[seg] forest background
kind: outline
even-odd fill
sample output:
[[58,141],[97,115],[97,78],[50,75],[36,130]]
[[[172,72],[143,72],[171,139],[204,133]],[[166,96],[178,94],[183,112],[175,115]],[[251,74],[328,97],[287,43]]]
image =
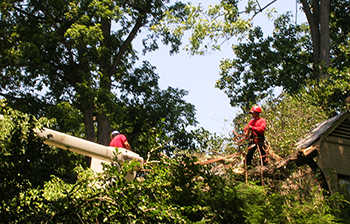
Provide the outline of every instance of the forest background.
[[[212,171],[216,164],[202,166],[196,162],[206,156],[228,155],[243,150],[231,136],[225,137],[210,133],[202,128],[191,130],[186,129],[196,124],[195,107],[184,100],[186,90],[170,87],[164,90],[159,88],[155,67],[147,61],[139,62],[139,53],[133,47],[133,42],[138,34],[146,31],[143,53],[158,50],[160,42],[169,45],[170,54],[179,52],[185,32],[189,33],[189,44],[184,48],[191,54],[204,54],[218,49],[231,38],[238,38],[239,42],[232,45],[234,58],[223,59],[220,64],[220,78],[215,85],[228,96],[231,105],[246,111],[256,103],[261,104],[269,124],[267,137],[274,152],[283,158],[294,152],[295,143],[317,123],[346,110],[349,103],[349,1],[300,1],[309,24],[295,24],[288,13],[274,20],[274,33],[265,37],[261,28],[252,26],[250,19],[266,10],[256,1],[248,1],[241,10],[236,1],[223,1],[207,9],[196,6],[157,0],[133,1],[59,1],[54,5],[48,1],[5,1],[1,3],[1,93],[2,99],[1,112],[6,117],[1,123],[1,215],[3,223],[165,223],[278,223],[328,223],[349,221],[349,200],[346,191],[330,195],[319,172],[312,172],[308,166],[290,167],[279,175],[264,178],[250,177],[248,182],[233,170],[242,165],[239,161],[219,173]],[[136,181],[128,182],[122,177],[130,170],[140,165],[135,163],[106,166],[103,175],[96,175],[86,168],[88,160],[77,154],[45,146],[31,130],[42,125],[108,146],[110,130],[117,129],[126,134],[135,152],[158,163],[146,163]],[[239,113],[233,121],[232,128],[240,132],[250,117],[245,113]],[[284,91],[277,98],[273,93],[276,86]],[[267,11],[270,17],[274,11]]]

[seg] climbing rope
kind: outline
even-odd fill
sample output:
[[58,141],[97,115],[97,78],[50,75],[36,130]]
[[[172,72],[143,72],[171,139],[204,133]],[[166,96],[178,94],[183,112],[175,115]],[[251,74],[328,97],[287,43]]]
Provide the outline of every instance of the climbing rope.
[[[249,136],[248,133],[243,134],[239,134],[235,131],[233,129],[234,136],[235,134],[234,140],[238,145],[239,146],[243,144],[244,142],[248,137]],[[240,138],[242,139],[239,139]]]

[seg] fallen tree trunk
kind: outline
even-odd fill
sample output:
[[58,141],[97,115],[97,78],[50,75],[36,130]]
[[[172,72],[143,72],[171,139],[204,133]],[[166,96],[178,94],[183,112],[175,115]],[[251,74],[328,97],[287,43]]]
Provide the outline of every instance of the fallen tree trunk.
[[281,160],[276,162],[276,163],[266,166],[260,167],[262,166],[255,167],[252,169],[248,170],[248,176],[259,176],[263,171],[264,176],[274,177],[280,179],[284,176],[285,172],[282,171],[288,171],[295,165],[299,167],[305,165],[309,165],[312,170],[314,171],[317,169],[317,165],[314,159],[318,154],[319,152],[319,145],[315,146],[315,147],[311,146],[305,149],[301,149]]
[[[283,159],[271,150],[269,150],[269,157],[275,162],[266,166],[256,166],[251,169],[247,170],[247,176],[253,177],[254,176],[261,176],[261,174],[265,177],[270,177],[275,179],[282,180],[288,176],[293,166],[299,166],[308,165],[315,173],[318,167],[314,159],[318,155],[319,151],[319,145],[315,146],[311,146],[305,149],[301,149]],[[229,166],[233,166],[238,164],[232,163],[228,163],[227,159],[237,156],[242,155],[243,151],[240,151],[233,154],[226,156],[208,159],[204,161],[195,162],[196,164],[205,165],[219,163],[222,165],[214,166],[215,170],[219,170]],[[238,173],[243,174],[244,170],[240,169]],[[223,164],[228,164],[224,166]]]

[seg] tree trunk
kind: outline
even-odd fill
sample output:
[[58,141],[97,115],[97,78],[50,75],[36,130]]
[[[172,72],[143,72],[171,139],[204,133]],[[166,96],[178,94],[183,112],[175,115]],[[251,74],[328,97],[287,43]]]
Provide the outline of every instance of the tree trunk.
[[[111,34],[111,19],[102,19],[101,24],[102,24],[101,28],[104,37],[103,44],[106,50],[102,55],[101,53],[100,62],[100,71],[103,75],[100,80],[100,88],[101,90],[98,96],[98,103],[102,102],[99,106],[103,106],[106,102],[106,100],[111,100],[108,95],[111,91],[111,78],[113,74],[108,74],[108,70],[112,64],[110,62],[112,55],[110,44]],[[110,134],[113,129],[112,128],[107,118],[104,108],[100,108],[102,112],[98,113],[97,116],[98,127],[97,128],[97,143],[108,146],[110,142]]]
[[[93,111],[91,107],[89,108],[84,108],[83,110],[83,114],[85,127],[86,135],[86,139],[90,141],[95,142],[96,139],[94,126],[93,119]],[[91,157],[86,156],[85,159],[87,167],[90,167],[91,165]]]
[[[107,50],[107,51],[103,53],[100,59],[100,71],[103,75],[100,81],[100,87],[102,90],[97,98],[104,100],[110,97],[103,95],[111,92],[111,78],[117,71],[117,69],[121,62],[122,58],[136,36],[139,30],[144,24],[144,18],[147,16],[141,13],[138,18],[137,18],[133,28],[130,32],[128,36],[125,40],[121,45],[117,54],[113,57],[109,43],[111,35],[111,19],[103,19],[101,29],[103,33],[104,39],[103,44]],[[110,139],[110,134],[113,129],[110,124],[104,111],[97,115],[98,127],[98,131],[97,142],[104,145],[109,145]],[[113,58],[113,62],[111,65],[110,62],[111,58]]]
[[319,151],[319,146],[315,146],[315,147],[312,146],[306,149],[300,150],[290,155],[284,159],[278,161],[270,166],[268,166],[256,167],[248,171],[248,175],[251,176],[260,176],[262,170],[264,174],[264,176],[273,177],[280,180],[285,178],[289,175],[285,175],[286,171],[288,173],[291,168],[295,165],[299,167],[304,165],[308,165],[311,169],[315,171],[317,169],[317,165],[314,160],[314,158],[318,155]]
[[303,10],[305,14],[309,24],[310,28],[313,47],[313,61],[314,77],[316,80],[330,77],[324,72],[329,66],[330,62],[330,45],[329,22],[329,12],[330,4],[329,0],[322,0],[310,1],[310,5],[308,0],[300,0],[303,6]]
[[98,137],[98,143],[104,145],[108,146],[110,142],[110,134],[113,130],[105,114],[99,114],[97,115],[98,125],[98,134],[97,139]]
[[[140,15],[137,19],[135,24],[129,35],[120,47],[118,53],[114,58],[112,65],[108,64],[111,58],[106,58],[105,59],[106,55],[102,56],[101,65],[101,71],[104,75],[100,82],[100,86],[104,91],[100,92],[110,93],[111,89],[111,77],[115,74],[123,56],[132,42],[136,36],[138,31],[143,25],[143,20],[144,16]],[[110,134],[113,129],[110,124],[105,113],[99,113],[98,116],[98,143],[105,145],[109,145],[110,139]],[[103,20],[101,29],[102,29],[104,37],[104,45],[109,49],[108,45],[109,45],[110,34],[111,30],[111,20]],[[113,55],[109,51],[107,55]]]
[[329,17],[330,13],[329,12],[330,4],[329,0],[323,0],[321,1],[320,14],[320,60],[322,64],[321,65],[321,77],[322,79],[326,79],[330,78],[326,71],[330,64],[330,36],[329,21]]
[[93,115],[92,108],[85,108],[87,109],[83,109],[84,122],[85,126],[86,134],[86,139],[90,141],[95,142],[96,140],[95,132],[94,128],[93,119]]

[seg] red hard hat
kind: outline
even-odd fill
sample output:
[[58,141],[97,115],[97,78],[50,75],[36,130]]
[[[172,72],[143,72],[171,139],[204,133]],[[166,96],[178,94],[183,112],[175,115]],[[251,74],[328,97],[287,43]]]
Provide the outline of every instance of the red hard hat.
[[250,113],[255,113],[253,112],[261,113],[262,110],[260,109],[262,108],[256,105],[254,106],[253,106],[249,112]]

